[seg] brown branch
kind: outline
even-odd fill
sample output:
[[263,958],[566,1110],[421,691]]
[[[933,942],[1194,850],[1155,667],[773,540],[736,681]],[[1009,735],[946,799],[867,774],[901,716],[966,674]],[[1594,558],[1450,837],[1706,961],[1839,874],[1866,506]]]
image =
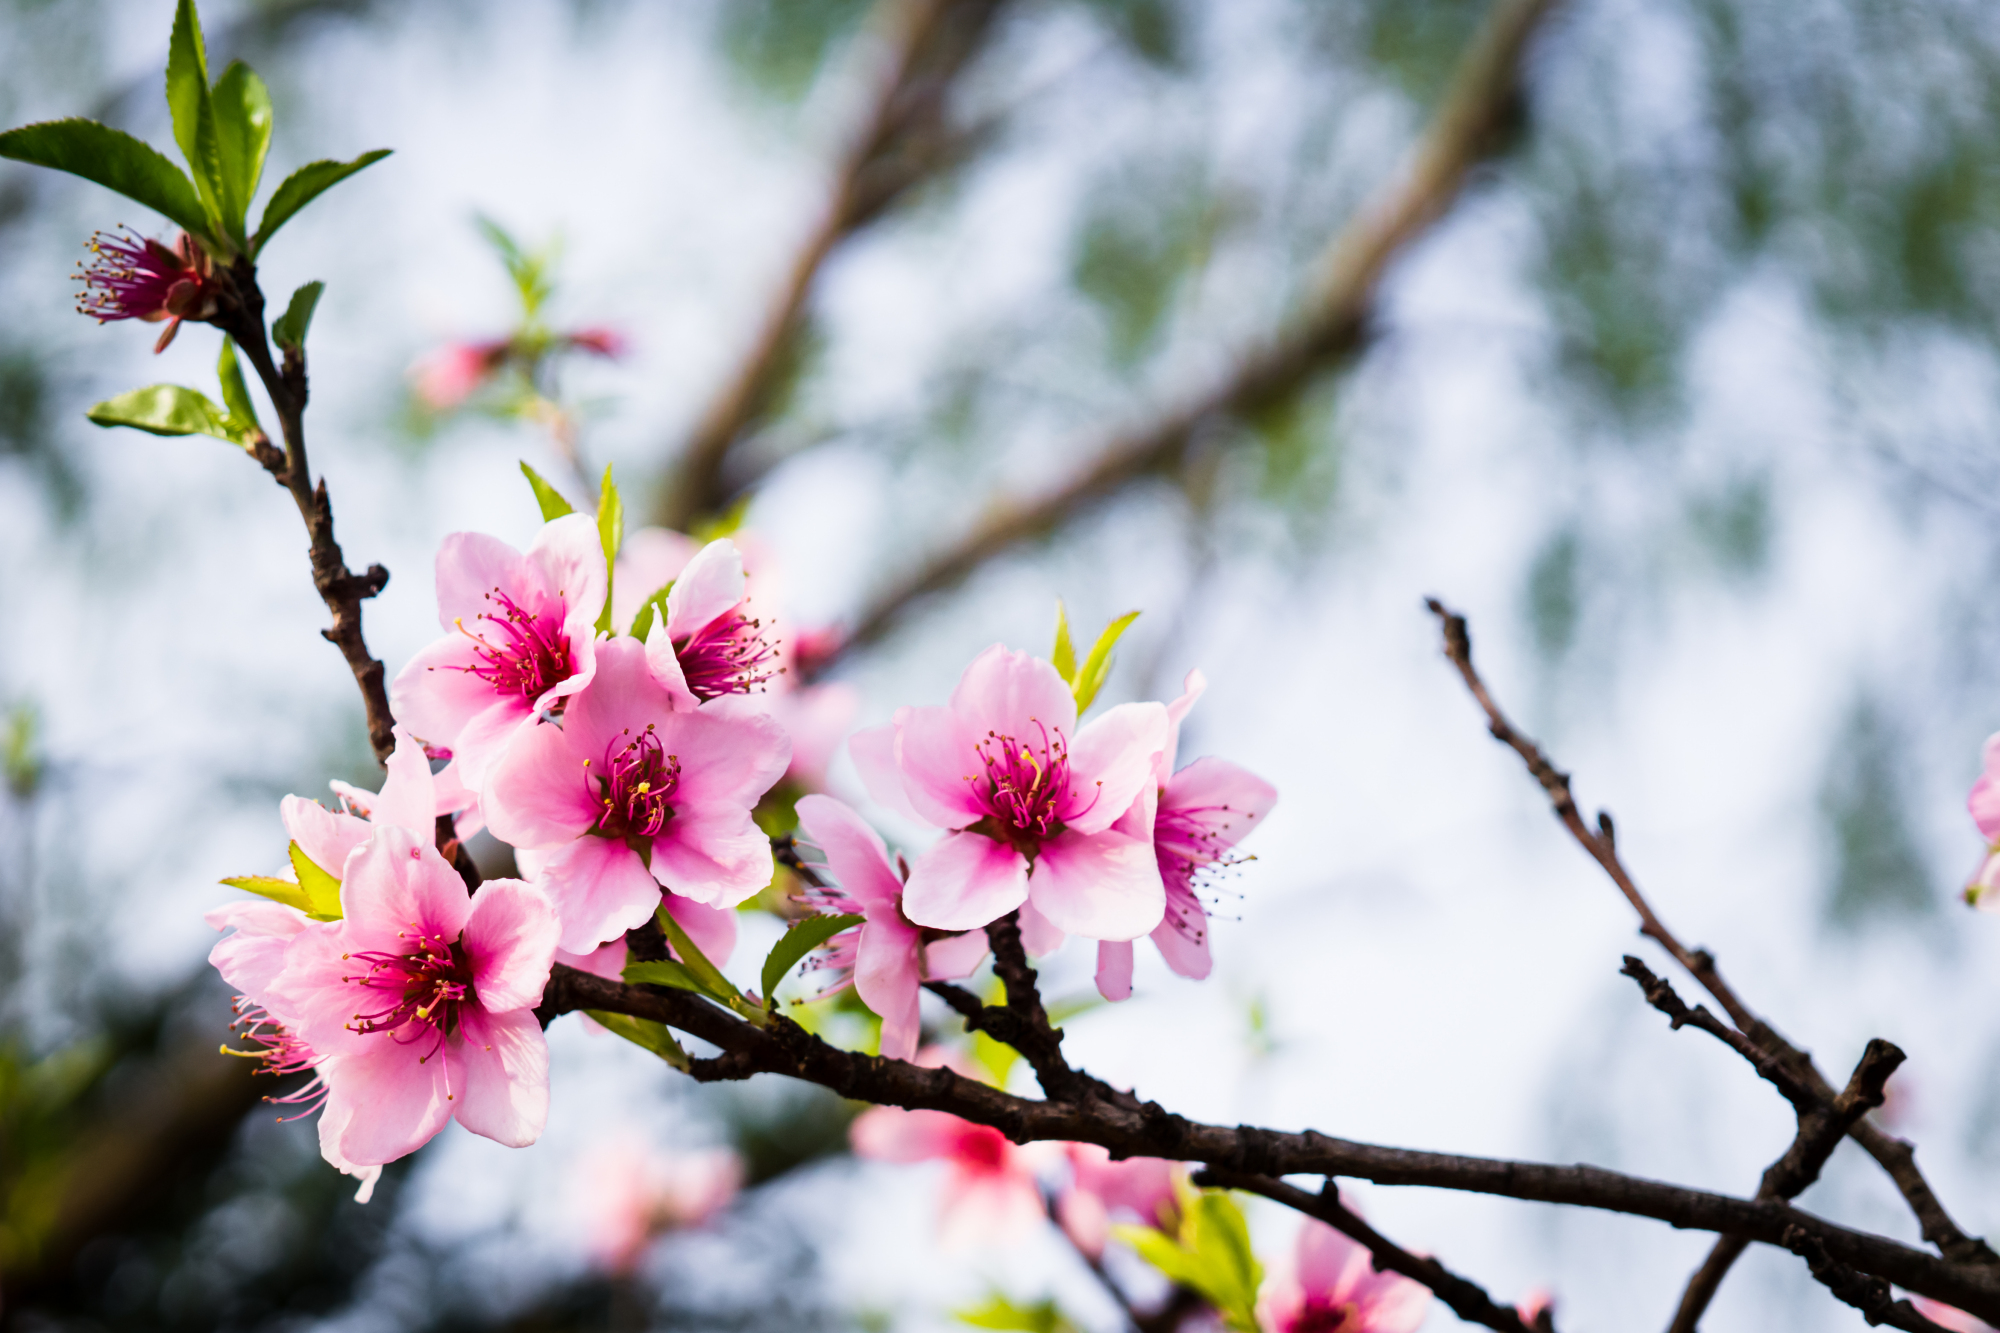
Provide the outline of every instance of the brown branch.
[[[1467,621],[1432,597],[1426,605],[1440,621],[1445,651],[1484,713],[1492,736],[1515,751],[1548,795],[1554,813],[1576,842],[1600,865],[1638,915],[1642,933],[1663,947],[1723,1008],[1742,1035],[1789,1070],[1821,1101],[1832,1101],[1836,1094],[1808,1053],[1795,1045],[1754,1012],[1722,977],[1712,954],[1704,949],[1689,950],[1659,918],[1620,859],[1610,815],[1600,812],[1595,830],[1586,825],[1571,792],[1569,775],[1556,767],[1535,742],[1517,730],[1497,704],[1473,664]],[[1889,1174],[1920,1224],[1922,1235],[1949,1260],[2000,1269],[2000,1259],[1980,1238],[1968,1236],[1951,1218],[1915,1163],[1914,1146],[1862,1118],[1848,1132]]]
[[985,927],[994,958],[994,970],[1005,989],[1010,1035],[1002,1037],[1031,1064],[1046,1096],[1053,1099],[1074,1100],[1084,1091],[1084,1080],[1068,1063],[1061,1050],[1062,1031],[1051,1024],[1039,994],[1037,976],[1023,945],[1017,912],[1011,912]]
[[699,420],[654,508],[655,522],[679,530],[723,508],[740,483],[729,475],[734,450],[763,422],[791,370],[812,290],[828,256],[840,245],[880,217],[917,183],[961,159],[970,141],[947,125],[944,106],[953,81],[979,50],[1004,0],[884,0],[879,15],[889,32],[890,60],[877,96],[841,162],[822,216],[796,252],[747,352]]
[[779,1016],[759,1028],[685,992],[629,986],[557,965],[539,1012],[553,1015],[580,1009],[599,1009],[660,1021],[720,1048],[720,1056],[695,1060],[689,1073],[698,1080],[740,1079],[765,1072],[816,1083],[850,1099],[914,1109],[937,1109],[996,1128],[1016,1142],[1051,1140],[1096,1143],[1120,1158],[1139,1156],[1203,1163],[1216,1170],[1275,1177],[1294,1174],[1361,1178],[1385,1185],[1423,1186],[1598,1209],[1659,1220],[1676,1227],[1733,1234],[1776,1246],[1794,1226],[1820,1241],[1836,1261],[1991,1320],[2000,1318],[2000,1273],[1984,1266],[1956,1263],[1882,1237],[1847,1229],[1786,1204],[1708,1193],[1583,1165],[1565,1166],[1464,1156],[1359,1143],[1318,1133],[1195,1123],[1128,1094],[1114,1094],[1092,1079],[1074,1102],[1017,1097],[951,1071],[839,1050]]
[[1506,1333],[1538,1333],[1514,1307],[1497,1304],[1483,1288],[1447,1269],[1434,1258],[1415,1255],[1381,1234],[1341,1202],[1332,1180],[1319,1195],[1266,1176],[1207,1170],[1196,1175],[1194,1183],[1219,1188],[1244,1190],[1261,1195],[1328,1224],[1369,1250],[1376,1269],[1396,1272],[1429,1288],[1460,1319]]
[[1820,1240],[1798,1228],[1790,1228],[1780,1242],[1805,1260],[1812,1275],[1838,1299],[1862,1312],[1871,1326],[1884,1324],[1913,1333],[1950,1333],[1947,1329],[1924,1316],[1910,1301],[1895,1299],[1888,1282],[1863,1274],[1833,1258]]
[[1327,247],[1304,308],[1263,345],[1249,349],[1229,375],[1182,403],[1079,454],[1092,460],[1069,479],[1038,496],[1002,502],[970,533],[882,595],[862,615],[840,650],[881,639],[917,601],[955,585],[989,560],[1025,542],[1047,535],[1139,480],[1174,468],[1187,442],[1206,426],[1271,407],[1309,385],[1319,373],[1362,348],[1381,280],[1393,261],[1457,200],[1474,168],[1501,149],[1516,115],[1522,54],[1554,0],[1496,0],[1403,175],[1365,206]]
[[393,724],[382,663],[370,654],[363,637],[360,603],[379,594],[390,579],[386,568],[376,563],[358,575],[349,570],[335,535],[333,512],[324,481],[312,482],[302,421],[309,394],[303,351],[287,351],[282,371],[273,361],[264,326],[264,300],[252,262],[241,257],[229,271],[235,297],[214,319],[254,367],[278,416],[285,447],[282,468],[269,442],[256,456],[290,492],[307,528],[314,583],[334,622],[321,634],[341,650],[362,694],[371,743],[379,762],[386,762],[394,747]]

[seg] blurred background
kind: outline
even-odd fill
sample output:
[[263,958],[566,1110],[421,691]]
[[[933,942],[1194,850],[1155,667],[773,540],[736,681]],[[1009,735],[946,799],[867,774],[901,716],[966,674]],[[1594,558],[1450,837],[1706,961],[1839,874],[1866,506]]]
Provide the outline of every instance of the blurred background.
[[[1068,1022],[1077,1060],[1186,1114],[1456,1151],[1587,1162],[1744,1195],[1791,1137],[1791,1112],[1718,1044],[1670,1031],[1617,972],[1635,923],[1481,723],[1438,649],[1424,594],[1466,610],[1489,682],[1602,808],[1661,914],[1839,1082],[1870,1035],[1909,1051],[1889,1113],[1968,1232],[2000,1229],[2000,923],[1956,901],[1982,850],[1962,803],[2000,708],[2000,14],[1971,0],[1569,0],[1523,22],[1518,98],[1490,97],[1467,177],[1397,241],[1339,338],[1297,342],[1325,301],[1327,248],[1403,175],[1431,117],[1467,88],[1483,0],[720,0],[659,5],[617,0],[209,0],[210,61],[251,61],[278,109],[269,183],[308,159],[397,150],[292,223],[262,264],[267,292],[322,278],[308,426],[350,563],[394,572],[365,624],[392,673],[436,631],[429,563],[444,533],[473,527],[525,546],[539,520],[519,459],[572,493],[611,464],[632,515],[691,530],[740,520],[756,537],[780,627],[864,630],[822,676],[855,691],[857,726],[947,696],[963,664],[994,639],[1046,653],[1058,596],[1084,631],[1140,607],[1105,699],[1172,697],[1193,666],[1211,682],[1182,742],[1273,780],[1282,801],[1216,896],[1215,976],[1184,982],[1142,948],[1134,998]],[[70,276],[93,229],[165,224],[90,184],[0,165],[0,1142],[0,1318],[21,1329],[940,1329],[995,1290],[1107,1331],[1120,1315],[1054,1231],[1009,1245],[939,1250],[936,1172],[846,1157],[847,1107],[798,1085],[694,1086],[639,1049],[558,1021],[549,1133],[518,1153],[450,1128],[357,1205],[303,1123],[278,1124],[240,1063],[219,1057],[230,996],[204,964],[219,879],[283,861],[277,798],[375,777],[352,678],[322,639],[297,513],[261,470],[218,441],[98,431],[89,404],[157,379],[213,390],[215,332],[193,327],[155,359],[151,331],[79,318]],[[1547,1287],[1565,1330],[1662,1326],[1709,1240],[1638,1220],[1365,1185],[1355,1195],[1380,1227],[1510,1298]],[[168,0],[0,0],[0,120],[90,114],[162,144]],[[1713,1306],[1713,1330],[1862,1328],[1788,1256],[1753,1250]],[[1804,1205],[1912,1241],[1917,1232],[1885,1178],[1849,1144]],[[687,1186],[620,1233],[606,1180],[708,1181],[722,1151],[740,1161],[741,1193]],[[1261,349],[1298,345],[1285,373],[1201,412]],[[1165,420],[1187,426],[1085,489],[1065,483]],[[1093,958],[1076,943],[1044,965],[1050,994],[1088,996]],[[732,972],[749,978],[777,923],[747,924]],[[1292,1219],[1252,1209],[1261,1250],[1288,1246]],[[825,781],[861,799],[844,755]]]

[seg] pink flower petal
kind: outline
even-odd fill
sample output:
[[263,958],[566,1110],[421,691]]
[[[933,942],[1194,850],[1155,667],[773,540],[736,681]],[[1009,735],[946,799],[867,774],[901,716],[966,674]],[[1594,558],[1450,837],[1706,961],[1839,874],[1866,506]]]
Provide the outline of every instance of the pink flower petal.
[[1019,911],[1019,925],[1024,949],[1032,957],[1042,957],[1053,953],[1062,946],[1066,938],[1065,932],[1037,910],[1032,900],[1021,904]]
[[1106,830],[1131,808],[1142,789],[1154,781],[1155,764],[1167,741],[1168,723],[1165,707],[1157,703],[1128,703],[1114,707],[1085,726],[1070,746],[1071,793],[1058,812],[1065,825],[1078,833],[1091,834]]
[[1968,808],[1980,832],[1991,842],[2000,840],[2000,732],[1988,738],[1984,745],[1982,772],[1972,787],[1968,800]]
[[545,893],[517,879],[487,880],[474,897],[461,942],[472,962],[474,990],[480,1005],[489,1013],[503,1013],[539,1005],[548,978],[559,931],[557,915]]
[[1109,830],[1089,837],[1069,830],[1040,848],[1028,886],[1035,907],[1066,932],[1100,940],[1128,940],[1150,932],[1163,918],[1165,906],[1164,887],[1151,844]]
[[963,828],[985,816],[985,768],[976,745],[985,732],[974,732],[964,718],[952,708],[929,707],[899,709],[896,724],[896,758],[909,806],[922,821],[946,829]]
[[854,973],[856,993],[882,1021],[880,1054],[893,1058],[909,1060],[916,1054],[920,1032],[919,1009],[922,945],[919,930],[897,918],[871,916],[860,929]]
[[850,1126],[850,1141],[856,1155],[868,1159],[907,1163],[948,1157],[959,1142],[966,1122],[945,1112],[878,1106],[862,1113]]
[[751,807],[784,775],[790,760],[790,741],[779,724],[744,697],[724,697],[712,701],[695,712],[675,715],[658,724],[663,743],[682,765],[674,807],[731,803]]
[[755,823],[746,807],[736,804],[677,807],[663,834],[653,841],[650,871],[661,887],[712,907],[733,907],[758,893],[772,878],[774,867],[769,839]]
[[733,908],[712,907],[674,893],[667,893],[664,898],[664,904],[675,922],[686,932],[694,946],[708,959],[719,967],[727,964],[733,953],[737,937],[737,914]]
[[344,935],[360,949],[387,947],[402,951],[394,942],[413,927],[445,941],[457,941],[472,910],[465,883],[454,869],[444,861],[431,842],[395,825],[377,827],[369,842],[350,856],[341,891]]
[[949,704],[976,741],[991,731],[1034,745],[1039,734],[1035,723],[1067,738],[1076,736],[1076,707],[1069,687],[1050,663],[996,643],[983,652],[964,670]]
[[513,547],[484,533],[460,532],[447,535],[440,545],[435,563],[436,583],[440,624],[446,631],[455,633],[459,620],[469,624],[490,610],[487,595],[497,588],[521,601],[521,593],[541,581],[530,573],[526,560]]
[[347,857],[369,839],[371,829],[368,821],[346,814],[329,811],[315,802],[291,794],[281,800],[280,815],[290,840],[297,843],[309,860],[337,878],[342,878]]
[[645,641],[646,657],[655,680],[668,694],[674,712],[693,712],[701,703],[687,684],[685,673],[664,623],[656,620]]
[[1195,703],[1206,690],[1206,678],[1199,669],[1191,669],[1184,679],[1182,695],[1166,705],[1169,721],[1167,742],[1155,774],[1155,786],[1164,786],[1177,765],[1177,752],[1181,725]]
[[437,810],[434,784],[428,759],[422,747],[406,727],[398,726],[395,730],[395,747],[386,765],[386,781],[370,806],[368,816],[373,824],[393,824],[426,836],[433,835]]
[[[1228,760],[1204,756],[1173,775],[1163,794],[1156,826],[1163,847],[1198,863],[1213,860],[1220,851],[1236,845],[1275,806],[1277,790],[1269,783]],[[1199,842],[1175,838],[1175,829],[1186,826],[1172,817],[1176,814],[1198,816]]]
[[870,911],[871,919],[876,911],[896,912],[902,895],[902,883],[889,861],[887,849],[881,837],[844,803],[824,795],[810,794],[797,801],[797,815],[808,840],[821,849],[834,876],[843,889]]
[[628,960],[629,950],[626,942],[622,937],[611,941],[587,953],[575,953],[556,948],[554,961],[609,980],[619,980]]
[[849,753],[872,799],[898,815],[913,822],[925,822],[911,803],[896,756],[898,729],[910,710],[898,709],[894,722],[885,725],[857,732],[848,739]]
[[930,980],[955,980],[971,975],[979,966],[989,950],[989,943],[983,931],[972,931],[932,941],[925,949],[925,977]]
[[452,1070],[452,1111],[459,1123],[472,1132],[512,1147],[524,1147],[536,1141],[546,1125],[549,1103],[548,1055],[545,1037],[533,1014],[525,1009],[496,1015],[470,1006],[461,1015],[459,1035],[445,1048]]
[[558,944],[572,953],[588,952],[647,921],[660,903],[660,887],[638,854],[621,841],[585,835],[557,849],[548,859],[539,878],[560,923]]
[[672,640],[684,640],[744,600],[746,583],[741,556],[733,542],[725,538],[710,542],[691,560],[675,581],[668,598],[667,629]]
[[673,698],[655,678],[647,660],[644,646],[627,636],[598,644],[595,676],[590,687],[571,701],[563,716],[563,730],[577,756],[601,763],[606,750],[630,732],[637,734],[648,723],[659,724],[674,714]]
[[424,1061],[424,1049],[399,1044],[387,1036],[378,1034],[320,1069],[329,1089],[324,1115],[339,1129],[334,1150],[348,1162],[362,1166],[386,1164],[414,1151],[435,1135],[450,1118],[452,1106],[446,1095],[447,1059],[442,1054]]
[[302,913],[278,903],[262,899],[229,904],[206,913],[203,919],[216,930],[234,929],[213,947],[208,960],[235,991],[269,1008],[268,990],[283,966],[290,941],[310,923]]
[[1029,896],[1028,866],[1024,857],[1010,846],[975,833],[952,833],[918,857],[904,891],[903,911],[912,922],[937,929],[957,931],[977,929],[1019,907]]
[[1167,904],[1162,922],[1150,935],[1170,969],[1179,976],[1198,980],[1207,978],[1213,968],[1206,912],[1193,890],[1178,878],[1167,878],[1163,865],[1163,878],[1166,882]]
[[577,752],[566,729],[542,722],[519,730],[490,775],[481,805],[495,837],[521,848],[549,847],[579,837],[598,820],[600,809],[583,761],[590,755]]
[[617,561],[613,592],[613,629],[622,632],[631,625],[642,604],[655,593],[678,578],[699,547],[693,539],[680,532],[649,526],[626,536]]
[[526,554],[526,562],[537,570],[544,582],[571,610],[566,621],[581,613],[587,625],[594,625],[601,612],[606,592],[606,568],[601,537],[594,516],[575,512],[544,524]]
[[1100,994],[1108,1001],[1118,1002],[1131,998],[1134,958],[1131,941],[1101,941],[1098,946],[1095,981]]

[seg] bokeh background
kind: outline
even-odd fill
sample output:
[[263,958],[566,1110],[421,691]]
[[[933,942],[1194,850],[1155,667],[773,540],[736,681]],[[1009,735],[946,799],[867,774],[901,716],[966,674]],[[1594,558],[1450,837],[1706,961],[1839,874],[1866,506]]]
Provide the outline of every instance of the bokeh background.
[[[1744,1194],[1790,1137],[1790,1111],[1719,1045],[1669,1030],[1617,973],[1634,921],[1480,722],[1438,649],[1424,594],[1467,610],[1488,679],[1619,825],[1621,848],[1666,919],[1835,1075],[1877,1034],[1910,1052],[1890,1113],[1969,1232],[2000,1229],[2000,923],[1956,902],[1982,850],[1962,802],[2000,708],[2000,14],[1971,0],[1568,0],[1539,26],[1492,157],[1388,269],[1360,343],[1248,417],[1211,421],[1166,460],[927,600],[834,666],[872,725],[902,702],[941,702],[970,656],[995,639],[1045,652],[1059,596],[1086,630],[1140,607],[1106,698],[1171,697],[1192,666],[1210,679],[1182,753],[1221,753],[1276,782],[1282,803],[1217,893],[1216,975],[1183,982],[1142,948],[1135,999],[1073,1018],[1068,1045],[1089,1068],[1188,1114],[1430,1148],[1583,1162]],[[89,404],[156,379],[212,388],[215,334],[196,327],[154,359],[150,331],[73,315],[70,274],[92,229],[162,224],[92,185],[0,164],[0,741],[0,1317],[24,1329],[942,1328],[993,1289],[1110,1330],[1118,1315],[1057,1237],[941,1252],[933,1172],[855,1163],[836,1100],[779,1083],[697,1089],[636,1048],[559,1021],[549,1133],[518,1153],[450,1128],[362,1205],[216,1046],[229,1016],[199,913],[284,855],[276,798],[373,773],[352,679],[322,640],[296,512],[259,469],[222,443],[97,430]],[[518,459],[567,485],[611,463],[633,509],[653,513],[704,413],[755,342],[892,64],[897,8],[848,1],[210,0],[210,60],[249,59],[275,94],[271,181],[309,158],[397,150],[290,225],[262,266],[269,291],[320,278],[310,429],[350,562],[394,571],[366,631],[392,672],[435,631],[429,560],[443,533],[477,527],[524,546],[538,520]],[[1011,496],[1035,493],[1213,381],[1301,307],[1327,242],[1401,170],[1486,11],[1478,0],[1023,0],[984,7],[936,69],[904,188],[835,238],[724,487],[770,552],[781,624],[854,625],[876,597]],[[1633,1219],[1361,1186],[1372,1220],[1510,1298],[1546,1286],[1566,1330],[1661,1326],[1708,1240]],[[163,144],[167,0],[5,0],[0,9],[0,120],[89,113]],[[549,326],[618,329],[622,358],[570,357],[441,414],[419,402],[410,368],[452,343],[507,335],[521,308],[478,216],[547,257]],[[593,1192],[607,1144],[638,1156],[735,1149],[751,1187],[707,1224],[664,1235],[625,1278],[592,1257]],[[1753,1250],[1713,1307],[1713,1330],[1862,1328],[1787,1256]],[[1804,1204],[1847,1222],[1916,1238],[1888,1182],[1848,1145]],[[1089,994],[1090,953],[1076,944],[1046,964],[1054,994]],[[747,924],[734,972],[749,975],[777,924]],[[1267,1253],[1289,1243],[1289,1217],[1252,1211]]]

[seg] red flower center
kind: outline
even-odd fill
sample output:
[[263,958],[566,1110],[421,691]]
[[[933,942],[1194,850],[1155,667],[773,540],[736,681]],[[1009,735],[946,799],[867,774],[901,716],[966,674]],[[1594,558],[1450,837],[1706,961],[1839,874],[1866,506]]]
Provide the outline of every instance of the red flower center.
[[780,670],[771,668],[778,649],[764,637],[762,621],[745,617],[741,604],[713,620],[691,636],[673,645],[690,691],[702,702],[722,695],[755,692]]
[[676,756],[666,753],[652,723],[621,747],[615,738],[607,747],[601,771],[596,775],[597,799],[602,810],[591,832],[610,838],[648,840],[659,836],[673,815],[670,799],[677,789],[681,766]]
[[457,1026],[460,1007],[474,998],[471,961],[459,953],[453,943],[414,926],[399,936],[414,945],[410,952],[367,951],[343,956],[368,966],[364,974],[343,977],[342,981],[377,993],[381,1007],[355,1014],[346,1026],[357,1033],[389,1032],[399,1044],[420,1040],[427,1032],[435,1035],[437,1044],[422,1059],[428,1059]]
[[1322,1297],[1309,1297],[1296,1320],[1291,1326],[1290,1333],[1333,1333],[1347,1326],[1357,1309],[1351,1302],[1336,1305]]
[[484,634],[475,634],[459,622],[457,627],[474,642],[477,664],[462,668],[492,685],[498,693],[517,694],[531,703],[573,673],[569,641],[558,618],[538,617],[522,609],[512,598],[495,587],[485,598],[500,605],[500,614],[487,612],[477,620],[494,628]]
[[1032,743],[991,731],[976,747],[985,771],[983,801],[989,813],[980,831],[1031,852],[1035,845],[1063,831],[1058,809],[1070,789],[1070,767],[1065,737],[1034,720],[1038,735]]

